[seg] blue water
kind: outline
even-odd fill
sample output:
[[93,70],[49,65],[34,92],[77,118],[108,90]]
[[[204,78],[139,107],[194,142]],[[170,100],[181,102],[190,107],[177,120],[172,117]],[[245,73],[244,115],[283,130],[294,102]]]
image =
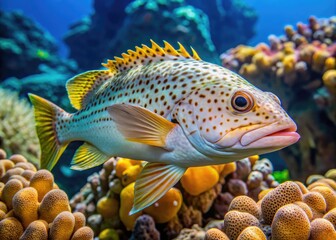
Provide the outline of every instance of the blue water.
[[[279,35],[283,33],[283,27],[288,24],[294,25],[300,21],[306,22],[309,16],[313,15],[319,17],[329,17],[336,14],[336,0],[272,0],[245,0],[246,4],[254,8],[257,12],[259,18],[256,27],[256,35],[250,40],[249,44],[254,45],[263,41],[267,41],[267,35],[272,34]],[[1,9],[6,10],[22,10],[24,14],[36,21],[53,35],[60,45],[60,54],[64,56],[67,54],[67,49],[62,40],[70,25],[76,22],[82,18],[92,13],[92,0],[48,0],[44,1],[40,0],[1,0],[0,5]]]

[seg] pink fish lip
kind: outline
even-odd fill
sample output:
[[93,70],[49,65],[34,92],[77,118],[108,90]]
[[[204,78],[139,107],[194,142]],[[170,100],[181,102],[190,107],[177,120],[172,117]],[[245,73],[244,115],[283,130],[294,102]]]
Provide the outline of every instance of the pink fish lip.
[[297,128],[294,122],[289,123],[284,125],[280,125],[276,123],[271,124],[254,130],[248,132],[242,136],[240,140],[240,144],[244,147],[254,148],[271,147],[280,148],[288,146],[295,143],[300,139],[300,135],[296,132]]

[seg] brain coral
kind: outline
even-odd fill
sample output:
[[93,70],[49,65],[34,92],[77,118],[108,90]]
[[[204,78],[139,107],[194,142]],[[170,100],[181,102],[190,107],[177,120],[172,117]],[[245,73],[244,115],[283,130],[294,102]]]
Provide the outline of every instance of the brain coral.
[[6,153],[0,148],[0,238],[5,240],[10,239],[32,240],[39,239],[43,240],[52,239],[58,239],[67,240],[74,239],[89,240],[93,239],[93,231],[89,228],[85,226],[85,216],[81,213],[71,213],[68,198],[65,192],[59,189],[54,182],[52,174],[46,170],[37,170],[31,163],[27,162],[26,158],[17,154],[12,156],[6,160]]
[[27,157],[31,161],[37,164],[40,153],[39,142],[35,130],[35,125],[32,107],[29,104],[27,100],[19,98],[17,93],[4,89],[0,87],[0,147],[10,154],[20,153]]

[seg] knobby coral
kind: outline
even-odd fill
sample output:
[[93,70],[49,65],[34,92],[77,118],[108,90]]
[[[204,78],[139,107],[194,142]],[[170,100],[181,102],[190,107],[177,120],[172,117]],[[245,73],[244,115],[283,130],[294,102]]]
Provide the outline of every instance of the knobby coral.
[[281,100],[284,107],[298,124],[301,139],[299,143],[281,151],[288,166],[290,166],[290,178],[303,181],[308,176],[314,173],[322,173],[336,166],[336,162],[332,160],[336,154],[336,105],[336,70],[336,30],[336,16],[326,19],[318,19],[314,17],[309,17],[309,24],[298,23],[295,30],[293,26],[285,26],[284,35],[279,37],[273,35],[269,36],[269,45],[261,43],[255,47],[241,45],[229,50],[221,55],[222,65],[237,72],[264,90],[274,92]]
[[[138,213],[130,216],[129,212],[132,208],[134,196],[134,183],[143,167],[144,162],[123,158],[112,158],[105,163],[101,171],[90,176],[87,183],[79,193],[75,195],[71,201],[71,207],[76,211],[84,213],[87,217],[89,226],[93,228],[96,236],[104,239],[111,235],[121,238],[144,239],[151,239],[150,236],[157,236],[157,230],[162,235],[170,239],[177,237],[184,228],[190,228],[194,225],[199,227],[192,230],[183,232],[183,236],[189,234],[194,234],[204,237],[206,232],[196,230],[206,225],[213,226],[212,220],[221,219],[228,210],[232,199],[236,196],[247,194],[252,198],[246,197],[249,202],[254,203],[253,207],[245,207],[237,200],[230,208],[240,210],[246,209],[257,220],[261,214],[260,209],[256,203],[259,193],[263,190],[276,187],[278,184],[271,175],[273,168],[271,162],[267,159],[260,159],[257,155],[237,162],[212,166],[189,168],[176,186],[168,191],[160,200]],[[147,226],[145,230],[140,230],[141,226]]]
[[89,240],[93,239],[93,231],[89,228],[85,226],[85,216],[80,213],[71,213],[69,201],[66,193],[58,188],[57,184],[55,184],[53,175],[48,170],[37,170],[34,165],[28,162],[26,158],[19,154],[13,155],[7,159],[5,150],[0,149],[0,239],[8,240],[15,239],[55,239],[74,240],[76,239]]

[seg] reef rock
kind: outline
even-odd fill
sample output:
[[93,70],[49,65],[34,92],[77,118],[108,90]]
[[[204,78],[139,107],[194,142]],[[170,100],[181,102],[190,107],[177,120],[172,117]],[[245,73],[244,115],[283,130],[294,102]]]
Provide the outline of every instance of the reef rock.
[[70,71],[75,72],[76,68],[76,64],[70,60],[63,60],[57,56],[57,46],[53,37],[36,23],[22,14],[21,12],[8,12],[0,11],[0,58],[1,64],[0,81],[10,77],[14,77],[21,78],[33,74],[40,73],[40,64],[45,64],[59,71]]
[[240,45],[226,52],[221,55],[222,65],[240,74],[263,90],[270,91],[276,94],[281,100],[284,107],[297,124],[301,138],[298,143],[284,149],[281,153],[289,168],[291,178],[303,180],[312,173],[322,173],[336,166],[335,156],[336,152],[336,70],[336,17],[321,19],[310,17],[307,24],[297,23],[296,29],[291,26],[285,26],[284,35],[279,37],[273,35],[269,35],[269,45],[262,43],[254,47]]

